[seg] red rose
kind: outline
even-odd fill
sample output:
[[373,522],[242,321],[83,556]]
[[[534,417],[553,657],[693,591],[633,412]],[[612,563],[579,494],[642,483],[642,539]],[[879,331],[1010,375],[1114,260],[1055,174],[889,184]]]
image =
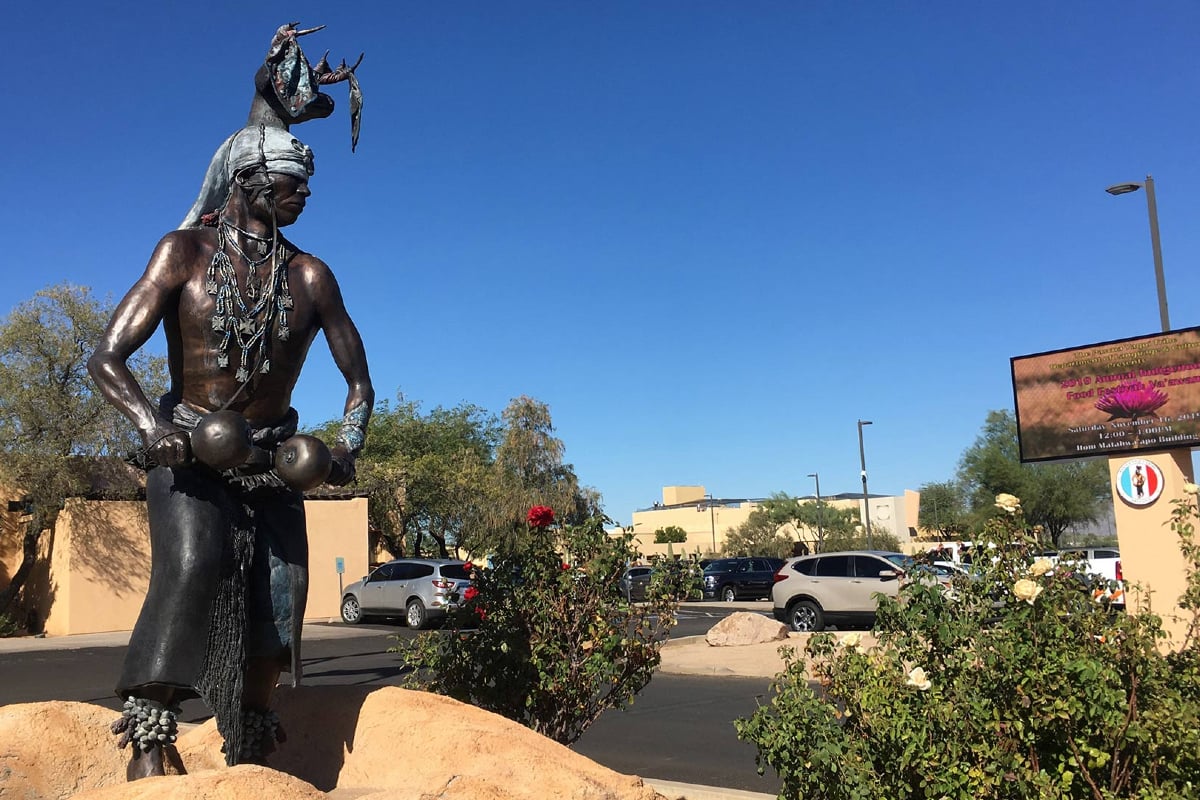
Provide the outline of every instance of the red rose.
[[539,505],[531,508],[528,513],[527,517],[527,521],[530,526],[536,528],[542,528],[550,526],[554,521],[554,511],[549,507]]
[[470,601],[479,595],[479,590],[473,586],[469,586],[463,591],[462,596],[465,601]]

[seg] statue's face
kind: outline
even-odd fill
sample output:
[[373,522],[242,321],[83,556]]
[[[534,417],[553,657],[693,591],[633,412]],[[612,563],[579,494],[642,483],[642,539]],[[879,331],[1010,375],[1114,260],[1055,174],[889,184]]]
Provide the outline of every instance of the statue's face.
[[[307,180],[290,175],[271,173],[273,203],[276,222],[279,227],[290,225],[295,222],[304,210],[307,197],[311,194]],[[264,221],[270,219],[271,210],[265,197],[260,197],[255,204],[256,210],[264,215]]]

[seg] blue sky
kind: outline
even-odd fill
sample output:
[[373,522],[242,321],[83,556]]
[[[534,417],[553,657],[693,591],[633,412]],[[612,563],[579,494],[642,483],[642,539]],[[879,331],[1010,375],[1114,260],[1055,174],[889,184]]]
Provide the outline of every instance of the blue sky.
[[[522,393],[547,402],[581,481],[599,489],[617,522],[659,499],[663,484],[702,484],[719,497],[812,493],[814,471],[827,494],[860,490],[857,419],[864,419],[871,492],[894,493],[951,477],[990,409],[1011,408],[1010,356],[1156,332],[1158,316],[1144,194],[1109,197],[1107,185],[1154,175],[1173,327],[1198,325],[1200,230],[1194,222],[1200,183],[1197,37],[1200,6],[1193,2],[707,2],[703,0],[464,2],[21,4],[6,11],[7,117],[0,156],[5,310],[53,282],[72,281],[116,300],[139,275],[153,246],[188,210],[216,145],[245,121],[255,71],[278,24],[328,25],[304,43],[310,57],[365,58],[359,72],[366,100],[358,152],[351,155],[344,87],[332,87],[339,111],[294,130],[317,153],[312,199],[290,237],[331,265],[364,338],[380,398],[403,392],[428,408],[471,402],[496,412]],[[324,346],[318,342],[293,400],[306,424],[340,415],[345,392]]]

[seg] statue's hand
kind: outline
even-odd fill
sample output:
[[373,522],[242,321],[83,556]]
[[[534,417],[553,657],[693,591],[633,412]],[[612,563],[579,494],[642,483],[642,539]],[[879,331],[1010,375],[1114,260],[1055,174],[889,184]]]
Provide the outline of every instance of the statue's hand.
[[144,435],[145,446],[144,451],[148,459],[157,465],[172,467],[188,466],[193,460],[189,435],[184,431],[172,425],[162,423],[150,432]]
[[330,473],[325,482],[330,485],[339,486],[347,484],[354,480],[356,476],[355,456],[340,444],[331,449],[332,463]]

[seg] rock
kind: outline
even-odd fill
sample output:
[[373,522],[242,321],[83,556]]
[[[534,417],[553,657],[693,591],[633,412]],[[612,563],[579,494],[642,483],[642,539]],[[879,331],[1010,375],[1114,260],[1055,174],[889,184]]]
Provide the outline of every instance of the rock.
[[[585,800],[665,800],[638,778],[614,772],[508,719],[438,695],[389,687],[326,686],[278,689],[274,704],[287,737],[268,758],[270,769],[249,765],[226,769],[214,720],[180,733],[176,748],[188,774],[124,783],[129,750],[119,751],[107,727],[118,712],[82,703],[35,703],[0,708],[0,796],[36,800],[77,796],[82,800],[222,800],[332,797],[341,800],[411,800],[434,797],[450,800],[550,800],[558,797]],[[47,732],[32,738],[33,730]]]
[[304,781],[273,769],[251,765],[240,765],[232,768],[185,775],[174,775],[152,778],[89,790],[73,796],[73,800],[247,800],[326,800],[327,795]]
[[759,614],[748,612],[738,612],[728,616],[716,624],[706,633],[705,640],[711,646],[718,647],[752,645],[788,639],[788,626]]
[[121,713],[95,705],[76,702],[45,702],[11,705],[0,708],[0,797],[29,798],[67,798],[83,790],[124,782],[129,750],[119,750],[116,745],[117,738],[108,729]]

